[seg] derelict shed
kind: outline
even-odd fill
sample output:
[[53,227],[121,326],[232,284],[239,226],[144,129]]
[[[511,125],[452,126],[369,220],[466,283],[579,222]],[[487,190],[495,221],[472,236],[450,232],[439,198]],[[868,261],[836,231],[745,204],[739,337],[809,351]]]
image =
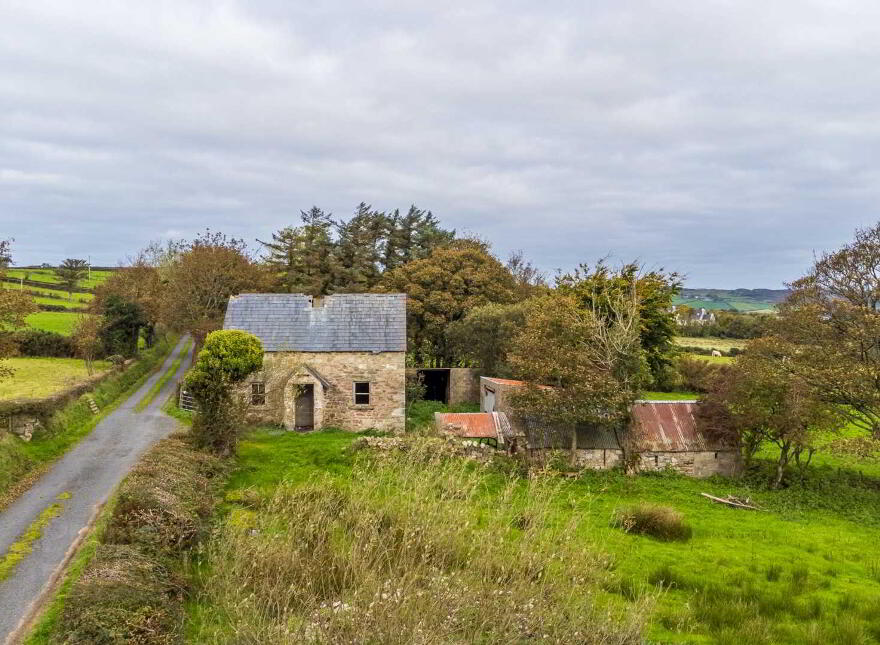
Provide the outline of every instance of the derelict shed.
[[250,398],[249,421],[282,425],[290,429],[305,430],[327,427],[361,430],[373,428],[398,431],[403,429],[405,401],[406,301],[405,294],[339,294],[318,298],[297,294],[243,294],[230,298],[223,329],[238,329],[252,333],[263,342],[264,363],[261,371],[249,377],[245,387]]

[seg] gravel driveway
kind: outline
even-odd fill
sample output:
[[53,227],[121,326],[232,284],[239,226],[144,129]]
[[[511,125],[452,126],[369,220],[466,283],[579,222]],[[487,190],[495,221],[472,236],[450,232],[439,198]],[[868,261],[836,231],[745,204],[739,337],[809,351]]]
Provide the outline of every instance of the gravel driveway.
[[[144,412],[136,413],[133,408],[165,372],[182,350],[185,339],[181,339],[160,370],[153,374],[140,389],[97,425],[92,432],[65,455],[25,493],[0,515],[0,554],[5,554],[42,512],[55,503],[61,503],[61,513],[49,522],[39,539],[33,543],[31,552],[17,566],[6,580],[0,583],[0,642],[6,641],[7,637],[18,625],[62,561],[81,529],[87,525],[97,504],[103,503],[143,452],[177,427],[178,422],[161,412],[160,407],[175,386],[176,377],[170,379]],[[180,370],[186,369],[190,361],[183,360]]]

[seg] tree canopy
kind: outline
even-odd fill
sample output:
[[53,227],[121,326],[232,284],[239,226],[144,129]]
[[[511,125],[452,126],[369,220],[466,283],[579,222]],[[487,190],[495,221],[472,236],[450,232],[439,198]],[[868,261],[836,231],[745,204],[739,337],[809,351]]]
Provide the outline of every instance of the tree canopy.
[[72,293],[76,288],[81,280],[87,276],[89,268],[88,262],[81,259],[67,258],[60,265],[53,270],[55,274],[68,293],[69,299],[72,299]]
[[516,298],[516,286],[510,272],[489,252],[486,244],[473,240],[457,240],[450,244],[436,249],[427,257],[409,262],[385,274],[379,288],[386,292],[402,292],[408,294],[407,313],[407,329],[410,350],[417,362],[432,360],[449,363],[457,358],[445,334],[447,326],[461,319],[474,308],[491,303],[511,304]]
[[611,321],[614,316],[614,305],[623,297],[628,298],[634,293],[639,305],[639,331],[640,343],[655,382],[662,382],[675,354],[676,323],[671,308],[674,298],[681,286],[681,277],[675,272],[666,273],[663,269],[644,272],[636,262],[626,264],[615,270],[604,261],[600,261],[593,267],[582,265],[572,273],[557,277],[556,285],[560,293],[572,296],[583,308],[597,312],[599,317]]

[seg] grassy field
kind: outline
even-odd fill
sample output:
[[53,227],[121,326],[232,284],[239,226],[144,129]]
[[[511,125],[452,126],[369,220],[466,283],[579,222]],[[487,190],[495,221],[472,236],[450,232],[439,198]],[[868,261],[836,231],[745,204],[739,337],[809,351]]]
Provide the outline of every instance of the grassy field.
[[[41,294],[44,297],[35,296],[35,300],[39,303],[52,304],[60,305],[64,306],[68,305],[78,307],[86,306],[94,297],[92,293],[73,293],[68,301],[68,294],[62,291],[39,287],[26,287],[25,291]],[[19,286],[8,282],[0,282],[0,287],[13,290],[19,290]]]
[[53,332],[64,335],[68,335],[72,334],[77,321],[81,313],[69,312],[38,312],[27,316],[26,321],[30,328]]
[[[782,643],[868,643],[880,641],[880,558],[875,549],[880,526],[880,461],[819,453],[802,477],[793,476],[787,489],[772,492],[765,487],[770,461],[763,461],[742,480],[696,480],[669,473],[626,476],[618,472],[587,472],[576,480],[558,479],[543,524],[547,527],[575,527],[578,545],[586,545],[608,575],[596,573],[590,593],[597,607],[638,614],[646,597],[654,604],[644,628],[645,643],[736,643],[740,645]],[[242,574],[234,585],[211,574],[248,541],[241,537],[269,531],[281,545],[289,543],[290,524],[273,501],[280,491],[287,497],[302,490],[302,503],[315,503],[306,490],[332,497],[331,489],[314,488],[316,479],[328,476],[344,490],[349,483],[359,490],[374,487],[369,478],[386,476],[356,467],[358,460],[343,451],[355,437],[338,431],[303,435],[262,428],[248,436],[239,449],[238,469],[229,482],[220,533],[230,528],[244,541],[209,545],[202,593],[190,604],[188,629],[191,642],[230,642],[232,628],[241,628],[259,585]],[[623,532],[610,524],[616,510],[644,502],[668,505],[682,512],[694,535],[688,542],[668,542]],[[530,481],[492,469],[482,474],[481,495],[476,500],[467,492],[445,498],[448,512],[460,513],[457,522],[474,521],[517,502],[509,486],[528,496]],[[392,518],[411,502],[408,488],[396,488],[392,479],[383,480],[384,498],[371,500]],[[274,552],[248,551],[255,560],[239,570],[269,575],[280,584],[286,559],[261,562],[260,557],[275,557]],[[732,509],[701,497],[703,492],[721,496],[731,494],[751,498],[765,510],[757,512]],[[515,548],[517,539],[544,540],[526,529],[507,533],[494,547]],[[343,590],[327,596],[327,603],[350,601]],[[452,539],[439,527],[424,526],[444,539]],[[773,458],[771,449],[762,454],[763,459]],[[264,642],[287,642],[278,637]],[[267,513],[279,514],[267,522]]]
[[706,349],[716,349],[720,351],[727,352],[734,348],[739,349],[743,349],[748,341],[741,339],[730,339],[699,337],[688,337],[678,336],[675,340],[676,344],[680,346],[695,347]]
[[[65,358],[39,358],[21,357],[8,359],[6,362],[16,371],[11,378],[0,381],[0,400],[20,398],[41,398],[69,387],[88,378],[87,372],[83,361],[79,359]],[[109,369],[110,365],[107,361],[95,361],[96,374]]]
[[[24,278],[39,282],[54,283],[56,284],[60,282],[58,278],[51,269],[23,269],[9,269],[5,272],[7,277],[19,279]],[[91,270],[91,278],[84,279],[79,282],[78,286],[83,288],[92,289],[108,278],[113,273],[110,271]]]

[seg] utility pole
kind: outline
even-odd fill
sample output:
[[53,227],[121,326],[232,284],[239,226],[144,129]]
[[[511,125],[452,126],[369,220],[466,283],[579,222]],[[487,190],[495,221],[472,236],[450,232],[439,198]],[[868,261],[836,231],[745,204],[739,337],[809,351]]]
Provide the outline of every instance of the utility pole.
[[88,255],[88,279],[90,282],[91,278],[91,266],[90,255]]

